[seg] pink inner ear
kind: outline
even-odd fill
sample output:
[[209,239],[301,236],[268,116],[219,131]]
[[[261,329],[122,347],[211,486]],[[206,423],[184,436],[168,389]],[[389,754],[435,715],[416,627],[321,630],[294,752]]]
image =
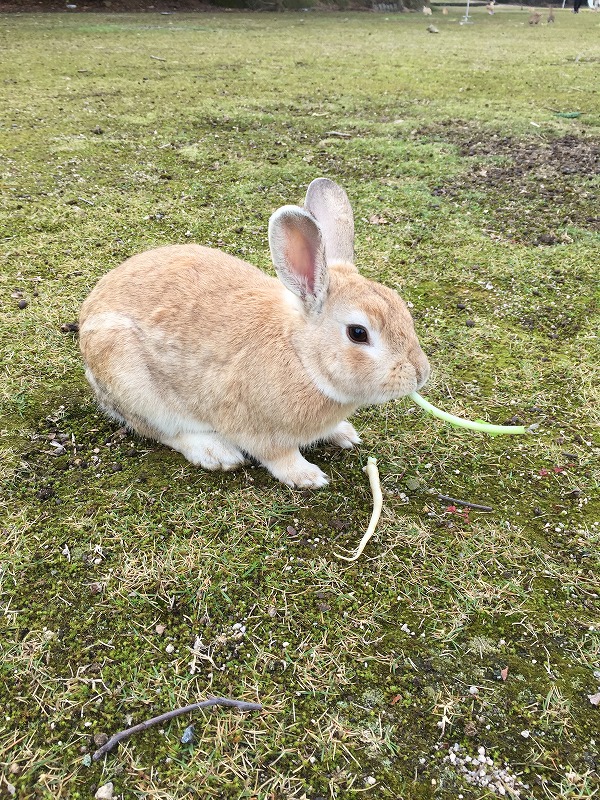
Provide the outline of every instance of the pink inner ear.
[[286,256],[287,262],[292,268],[300,283],[307,288],[309,293],[314,293],[315,285],[315,280],[316,260],[314,250],[307,241],[306,238],[300,231],[292,229],[288,231],[287,239]]

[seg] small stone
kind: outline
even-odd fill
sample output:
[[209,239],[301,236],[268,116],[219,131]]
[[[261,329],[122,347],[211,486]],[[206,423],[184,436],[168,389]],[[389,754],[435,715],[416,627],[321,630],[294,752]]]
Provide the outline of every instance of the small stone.
[[100,126],[97,126],[92,129],[92,133],[96,134],[97,135],[101,135],[105,132],[104,131]]
[[182,735],[181,739],[181,743],[186,744],[192,743],[194,739],[194,726],[193,724],[187,727],[186,727]]
[[112,800],[114,792],[114,786],[112,782],[108,782],[98,788],[94,796],[96,800]]
[[21,770],[21,768],[18,763],[14,762],[10,765],[10,766],[9,770],[10,774],[16,775],[20,774]]
[[165,649],[166,652],[170,654],[170,653],[174,652],[175,648],[173,644],[168,644]]
[[94,735],[93,740],[96,747],[99,748],[103,746],[103,745],[107,743],[109,738],[107,734],[101,732]]
[[521,732],[521,736],[526,739],[530,737],[530,731],[528,730],[524,730],[522,731]]
[[473,685],[469,687],[469,693],[472,695],[477,695],[479,691],[478,687],[474,685]]
[[155,627],[155,630],[158,635],[162,635],[165,631],[166,630],[166,626],[161,624],[157,624]]
[[28,301],[23,299],[19,301],[18,304],[19,309],[25,309],[28,305]]
[[475,327],[475,323],[473,320],[469,319],[465,322],[466,326],[471,328],[474,327]]

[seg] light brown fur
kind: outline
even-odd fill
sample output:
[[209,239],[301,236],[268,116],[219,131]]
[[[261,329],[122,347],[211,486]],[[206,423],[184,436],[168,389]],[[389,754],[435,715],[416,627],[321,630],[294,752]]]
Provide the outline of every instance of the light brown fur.
[[[80,347],[87,366],[86,373],[104,411],[142,434],[180,450],[189,460],[211,469],[232,469],[244,462],[246,452],[263,463],[278,478],[293,486],[320,486],[326,482],[324,474],[300,455],[298,448],[326,438],[348,448],[359,441],[353,427],[343,420],[359,406],[387,400],[412,391],[427,379],[429,368],[415,335],[410,314],[400,297],[392,290],[361,277],[351,263],[326,263],[319,225],[307,212],[287,206],[272,217],[274,258],[281,280],[276,280],[251,265],[219,251],[195,245],[168,246],[134,256],[102,278],[82,306],[80,317]],[[371,326],[374,345],[367,348],[348,339],[347,328],[357,314]],[[298,251],[310,260],[288,275],[286,259],[290,253],[296,267]],[[330,182],[324,181],[316,189],[329,198]],[[314,260],[316,277],[304,275]],[[283,236],[285,254],[278,243],[277,236]],[[314,292],[306,287],[314,280]]]

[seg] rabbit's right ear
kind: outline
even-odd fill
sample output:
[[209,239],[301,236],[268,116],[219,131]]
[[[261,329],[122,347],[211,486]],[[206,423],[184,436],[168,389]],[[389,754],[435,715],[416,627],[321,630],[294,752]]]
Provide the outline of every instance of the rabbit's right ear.
[[329,281],[324,245],[320,229],[312,216],[299,207],[289,205],[281,208],[272,215],[269,222],[269,242],[273,262],[279,278],[285,286],[302,300],[307,310],[318,313],[321,309],[327,293]]
[[343,188],[334,182],[326,178],[319,178],[312,181],[307,190],[304,207],[316,220],[323,234],[327,263],[341,262],[354,263],[354,221],[353,212],[347,195]]

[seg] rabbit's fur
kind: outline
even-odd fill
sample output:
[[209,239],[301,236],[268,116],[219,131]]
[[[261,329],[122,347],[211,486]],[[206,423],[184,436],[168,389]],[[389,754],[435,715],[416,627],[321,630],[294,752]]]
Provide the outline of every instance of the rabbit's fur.
[[[410,313],[396,291],[361,277],[353,263],[354,226],[351,207],[344,190],[328,179],[316,179],[308,189],[304,208],[286,205],[272,215],[269,225],[269,243],[279,281],[246,262],[216,250],[194,245],[167,246],[134,256],[103,277],[82,305],[80,317],[80,343],[88,379],[104,412],[139,433],[179,450],[190,462],[208,469],[233,469],[245,463],[248,454],[261,462],[276,478],[292,487],[319,487],[328,483],[325,474],[301,455],[299,449],[322,439],[348,449],[360,441],[352,425],[344,419],[359,407],[401,397],[421,387],[429,376],[429,365],[415,334]],[[361,327],[369,341],[352,341],[349,334],[362,336]]]

